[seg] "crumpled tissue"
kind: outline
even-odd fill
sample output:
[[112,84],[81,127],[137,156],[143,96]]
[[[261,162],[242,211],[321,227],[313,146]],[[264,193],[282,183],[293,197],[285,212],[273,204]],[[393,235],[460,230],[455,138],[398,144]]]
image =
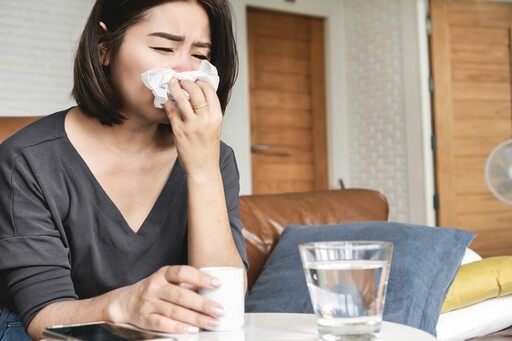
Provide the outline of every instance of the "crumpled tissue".
[[[173,77],[177,78],[179,80],[187,80],[194,81],[199,80],[207,82],[216,90],[217,90],[220,80],[216,67],[206,60],[202,60],[197,71],[176,72],[176,71],[170,68],[158,68],[149,70],[141,74],[141,78],[146,87],[150,89],[154,96],[154,106],[157,108],[163,108],[163,104],[169,100],[170,96],[172,101],[173,99],[170,94],[168,84]],[[185,95],[189,98],[189,94],[184,90]]]

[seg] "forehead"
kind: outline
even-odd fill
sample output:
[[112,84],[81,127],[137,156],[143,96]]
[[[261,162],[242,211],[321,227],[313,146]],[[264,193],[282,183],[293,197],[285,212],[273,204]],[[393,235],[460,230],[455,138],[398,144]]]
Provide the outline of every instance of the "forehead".
[[145,19],[141,23],[141,29],[148,32],[148,33],[162,31],[183,36],[187,39],[206,41],[210,41],[210,28],[208,15],[204,9],[194,1],[173,1],[156,6],[147,11]]

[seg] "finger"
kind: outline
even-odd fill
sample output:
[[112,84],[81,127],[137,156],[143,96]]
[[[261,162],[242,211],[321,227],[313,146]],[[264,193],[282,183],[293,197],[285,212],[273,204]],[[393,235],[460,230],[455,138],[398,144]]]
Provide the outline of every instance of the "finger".
[[180,113],[183,120],[184,121],[195,116],[190,103],[189,100],[182,90],[184,90],[181,85],[182,82],[173,77],[169,83],[169,90],[174,99],[175,104]]
[[179,334],[188,333],[198,333],[200,329],[196,326],[184,323],[179,321],[173,320],[163,315],[154,313],[155,314],[151,314],[147,317],[145,325],[139,327],[159,332],[170,333],[181,333]]
[[187,289],[190,290],[196,291],[198,288],[195,286],[188,283],[180,283],[179,286]]
[[205,315],[187,308],[172,304],[165,303],[157,308],[160,314],[173,320],[189,325],[196,326],[201,328],[210,329],[218,327],[219,321],[216,317],[212,316]]
[[221,284],[219,280],[214,277],[191,266],[170,266],[163,269],[165,278],[171,283],[187,283],[197,287],[208,288],[212,289],[220,286]]
[[204,81],[197,81],[195,84],[200,88],[205,98],[205,100],[208,104],[211,110],[211,112],[222,112],[220,102],[217,94],[214,88],[208,83]]
[[224,315],[223,307],[218,303],[204,297],[195,292],[179,286],[173,286],[171,290],[167,289],[160,292],[159,298],[163,301],[171,303],[173,307],[179,306],[180,307],[194,310],[194,311],[215,317],[220,317]]
[[183,121],[181,114],[173,102],[174,101],[168,100],[167,102],[163,104],[164,109],[171,124],[171,126],[174,130],[178,129]]
[[[182,81],[181,84],[182,88],[190,95],[190,99],[189,100],[192,108],[194,112],[202,112],[206,110],[199,110],[207,107],[202,105],[208,102],[207,101],[204,94],[203,95],[203,90],[195,83],[191,81]],[[198,105],[201,109],[195,109]]]

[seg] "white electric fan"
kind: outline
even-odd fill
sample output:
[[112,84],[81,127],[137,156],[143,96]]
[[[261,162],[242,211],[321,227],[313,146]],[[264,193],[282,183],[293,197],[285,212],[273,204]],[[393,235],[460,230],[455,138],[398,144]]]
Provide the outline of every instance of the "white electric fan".
[[507,204],[512,205],[512,139],[504,142],[495,147],[488,157],[486,164],[485,172],[487,183],[492,193],[499,199]]

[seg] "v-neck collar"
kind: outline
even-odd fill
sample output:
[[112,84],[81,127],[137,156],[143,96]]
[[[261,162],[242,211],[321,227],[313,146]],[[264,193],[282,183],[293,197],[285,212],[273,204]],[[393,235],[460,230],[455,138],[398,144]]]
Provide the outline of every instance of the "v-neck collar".
[[83,176],[89,180],[96,194],[95,196],[98,200],[96,205],[102,214],[117,225],[128,235],[141,237],[150,236],[157,232],[160,226],[172,209],[178,197],[178,193],[182,192],[181,187],[185,185],[185,175],[178,159],[175,161],[168,179],[153,206],[137,231],[134,231],[129,225],[119,209],[103,188],[85,161],[70,141],[65,129],[65,118],[69,110],[62,112],[62,116],[58,123],[67,143],[65,144],[68,149],[73,159],[73,168],[79,177],[79,180]]

